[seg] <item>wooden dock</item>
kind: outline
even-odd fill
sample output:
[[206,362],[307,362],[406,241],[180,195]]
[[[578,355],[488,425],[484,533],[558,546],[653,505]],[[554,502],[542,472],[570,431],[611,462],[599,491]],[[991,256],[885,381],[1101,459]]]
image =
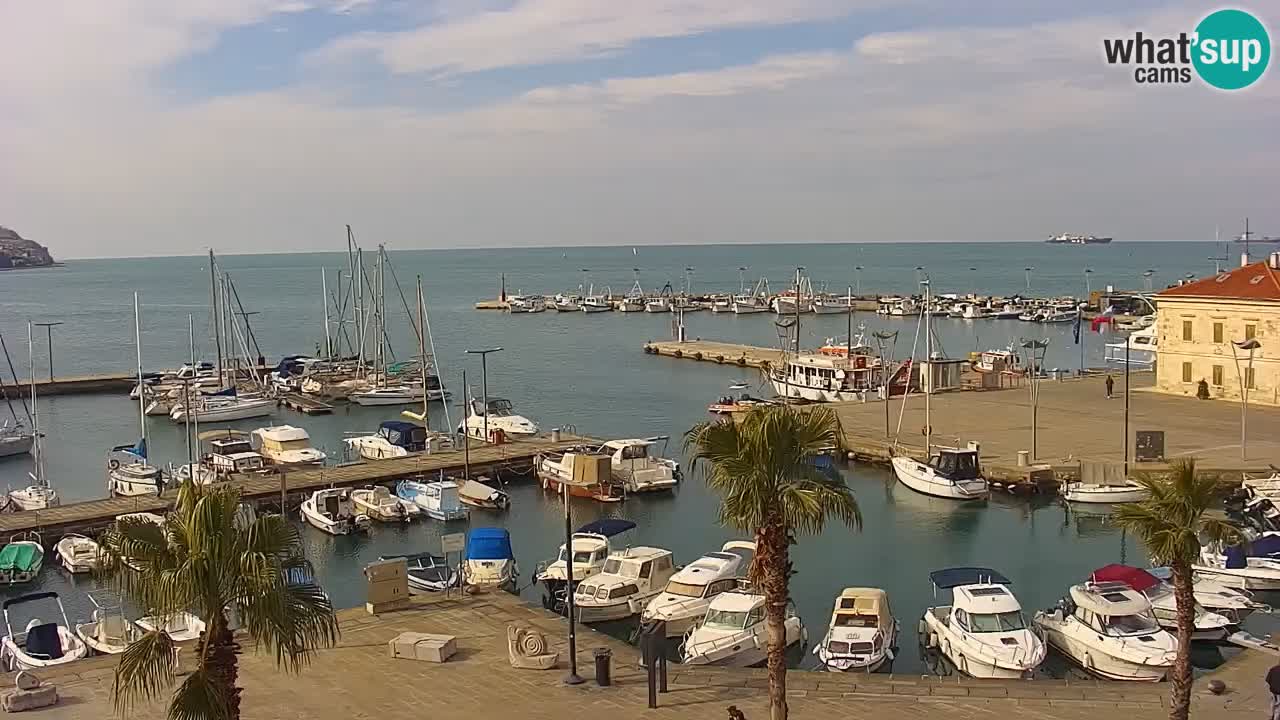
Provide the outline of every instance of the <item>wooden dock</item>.
[[[59,377],[51,381],[47,379],[37,379],[36,384],[37,393],[42,396],[80,394],[129,393],[137,382],[136,373],[119,373],[82,376]],[[28,397],[30,392],[30,383],[25,381],[17,385],[9,384],[0,384],[4,393],[11,397],[19,396]]]
[[[464,470],[464,450],[457,449],[429,454],[421,453],[399,458],[285,472],[259,476],[237,476],[227,481],[241,491],[244,500],[253,504],[293,507],[315,490],[330,487],[359,487],[376,484],[388,484],[407,477],[438,474],[459,475]],[[136,512],[165,512],[173,506],[177,493],[175,488],[157,496],[121,497],[79,502],[42,510],[0,514],[0,545],[17,532],[40,531],[47,543],[53,543],[66,532],[93,533],[109,526],[118,515]],[[535,459],[539,453],[563,450],[576,445],[597,442],[589,438],[568,435],[555,442],[548,435],[497,445],[474,442],[469,451],[471,473],[476,474],[531,476]]]
[[767,369],[777,365],[781,362],[783,355],[782,350],[755,346],[701,340],[681,341],[650,341],[643,346],[644,351],[649,354],[736,366]]
[[313,396],[294,392],[281,393],[278,399],[280,405],[294,411],[309,415],[329,414],[334,410],[333,406]]

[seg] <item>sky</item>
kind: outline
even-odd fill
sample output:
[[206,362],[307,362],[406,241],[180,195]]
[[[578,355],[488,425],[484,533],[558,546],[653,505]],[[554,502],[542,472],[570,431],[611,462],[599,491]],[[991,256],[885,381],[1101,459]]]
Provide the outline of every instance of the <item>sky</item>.
[[[1115,236],[1119,240],[1193,240],[1237,233],[1247,214],[1258,232],[1280,236],[1280,71],[1274,68],[1249,90],[1222,93],[1202,84],[1142,86],[1103,59],[1103,38],[1188,31],[1218,3],[1132,0],[183,0],[45,0],[0,3],[0,222],[46,245],[60,258],[344,249],[347,222],[363,241],[398,248],[774,242],[1038,241],[1057,231]],[[1244,4],[1279,34],[1280,3]]]

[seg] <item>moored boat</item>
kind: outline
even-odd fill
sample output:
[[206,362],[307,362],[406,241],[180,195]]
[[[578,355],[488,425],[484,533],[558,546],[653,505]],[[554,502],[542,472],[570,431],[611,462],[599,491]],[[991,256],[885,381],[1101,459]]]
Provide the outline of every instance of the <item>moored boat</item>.
[[357,513],[350,497],[350,491],[344,488],[329,488],[315,491],[301,503],[300,514],[307,523],[324,532],[334,535],[346,535],[367,530],[370,524],[370,518],[366,515]]
[[927,647],[936,648],[962,673],[977,678],[995,678],[1014,679],[1031,677],[1044,658],[1046,651],[1042,640],[1027,623],[1019,602],[1009,589],[1010,581],[998,572],[987,568],[964,567],[930,572],[930,580],[936,589],[951,590],[952,604],[927,608],[920,623],[920,633]]
[[[750,667],[762,664],[767,660],[768,646],[764,596],[740,589],[719,594],[712,600],[702,621],[686,638],[681,648],[681,662],[690,665],[709,665],[735,667]],[[784,611],[784,645],[788,647],[807,641],[805,628],[793,605],[789,602]]]
[[500,588],[515,592],[518,585],[519,570],[512,551],[509,531],[504,528],[481,527],[470,529],[467,534],[464,560],[462,569],[464,582],[467,586],[486,588]]
[[746,555],[755,553],[755,543],[748,541],[727,541],[719,551],[709,552],[676,572],[658,595],[649,600],[644,609],[641,618],[643,622],[660,621],[664,623],[667,637],[682,637],[703,618],[712,599],[724,592],[739,589],[749,561]]
[[899,626],[890,609],[887,593],[881,588],[844,588],[836,599],[827,633],[813,651],[826,669],[835,672],[874,672],[887,662],[892,662],[896,651]]
[[[0,643],[0,663],[6,671],[33,670],[63,665],[84,658],[87,653],[87,646],[73,631],[60,598],[56,592],[39,592],[5,600],[2,605],[7,634]],[[44,622],[39,616],[30,620],[22,633],[14,633],[10,610],[18,606],[44,600],[53,600],[56,604],[62,622]]]
[[271,465],[293,467],[323,464],[326,457],[325,453],[313,447],[309,434],[305,429],[288,425],[263,427],[255,430],[250,437],[257,446],[257,450]]
[[376,485],[351,490],[351,499],[355,509],[373,520],[381,522],[408,522],[422,514],[422,510],[414,503],[395,496],[384,486]]
[[653,547],[639,546],[611,552],[601,572],[579,583],[575,591],[574,602],[579,621],[585,623],[621,620],[641,613],[649,599],[659,594],[675,571],[672,553],[668,550]]
[[[571,535],[573,586],[602,571],[611,549],[611,538],[635,528],[635,523],[627,520],[607,518],[586,523]],[[565,601],[565,592],[568,581],[568,569],[569,554],[562,543],[556,559],[542,562],[535,570],[535,580],[544,586],[543,606],[549,608],[560,607]]]
[[[1145,596],[1151,604],[1153,617],[1161,627],[1171,632],[1177,632],[1177,607],[1172,584],[1161,580],[1143,569],[1119,564],[1111,564],[1093,571],[1089,580],[1096,585],[1107,582],[1121,583]],[[1225,639],[1233,622],[1225,616],[1208,611],[1197,602],[1193,610],[1192,641],[1216,641]]]
[[510,497],[505,491],[481,481],[486,478],[479,480],[457,480],[459,502],[472,508],[488,510],[507,510],[510,506]]
[[457,484],[444,480],[429,482],[410,480],[401,480],[396,487],[396,495],[401,499],[414,503],[430,518],[442,521],[452,521],[465,519],[468,514],[468,508],[460,502]]
[[970,441],[966,448],[934,447],[928,463],[922,463],[908,456],[894,456],[891,461],[896,477],[905,486],[920,493],[936,497],[959,500],[984,500],[989,494],[988,482],[981,475],[978,443]]
[[72,533],[63,536],[55,545],[55,553],[61,565],[69,572],[73,574],[80,574],[92,572],[98,568],[100,563],[100,548],[97,542],[89,537]]
[[36,532],[15,534],[0,551],[0,584],[10,586],[26,584],[35,580],[42,568],[45,551],[42,540]]
[[1057,608],[1035,613],[1034,622],[1044,633],[1048,644],[1090,673],[1112,680],[1159,682],[1172,668],[1176,652],[1176,640],[1158,624],[1151,614],[1151,604],[1145,597],[1122,583],[1086,583],[1072,586]]

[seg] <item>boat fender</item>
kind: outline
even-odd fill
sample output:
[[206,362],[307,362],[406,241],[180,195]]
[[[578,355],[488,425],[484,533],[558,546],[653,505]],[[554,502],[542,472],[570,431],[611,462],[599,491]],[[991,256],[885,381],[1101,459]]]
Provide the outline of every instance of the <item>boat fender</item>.
[[679,358],[683,357],[683,351],[679,349],[678,349],[673,352],[673,356],[677,358]]
[[1087,670],[1093,670],[1093,663],[1090,655],[1087,651],[1083,656],[1081,662],[1082,666]]
[[723,364],[724,360],[724,356],[722,355],[717,355],[716,358],[716,362],[720,364]]
[[745,366],[746,362],[745,357],[739,357],[736,362],[738,366]]
[[918,622],[917,631],[919,636],[927,640],[928,631],[927,624],[922,617]]
[[703,355],[700,351],[694,353],[694,359],[700,361],[703,359]]
[[924,425],[921,429],[921,435],[932,435],[932,429],[930,425]]

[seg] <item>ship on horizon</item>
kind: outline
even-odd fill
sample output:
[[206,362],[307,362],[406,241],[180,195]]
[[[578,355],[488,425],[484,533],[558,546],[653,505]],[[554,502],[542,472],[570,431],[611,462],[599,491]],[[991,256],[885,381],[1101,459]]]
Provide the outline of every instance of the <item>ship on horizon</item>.
[[1107,244],[1112,242],[1113,237],[1100,237],[1092,235],[1083,235],[1065,233],[1051,236],[1045,242],[1055,244]]

